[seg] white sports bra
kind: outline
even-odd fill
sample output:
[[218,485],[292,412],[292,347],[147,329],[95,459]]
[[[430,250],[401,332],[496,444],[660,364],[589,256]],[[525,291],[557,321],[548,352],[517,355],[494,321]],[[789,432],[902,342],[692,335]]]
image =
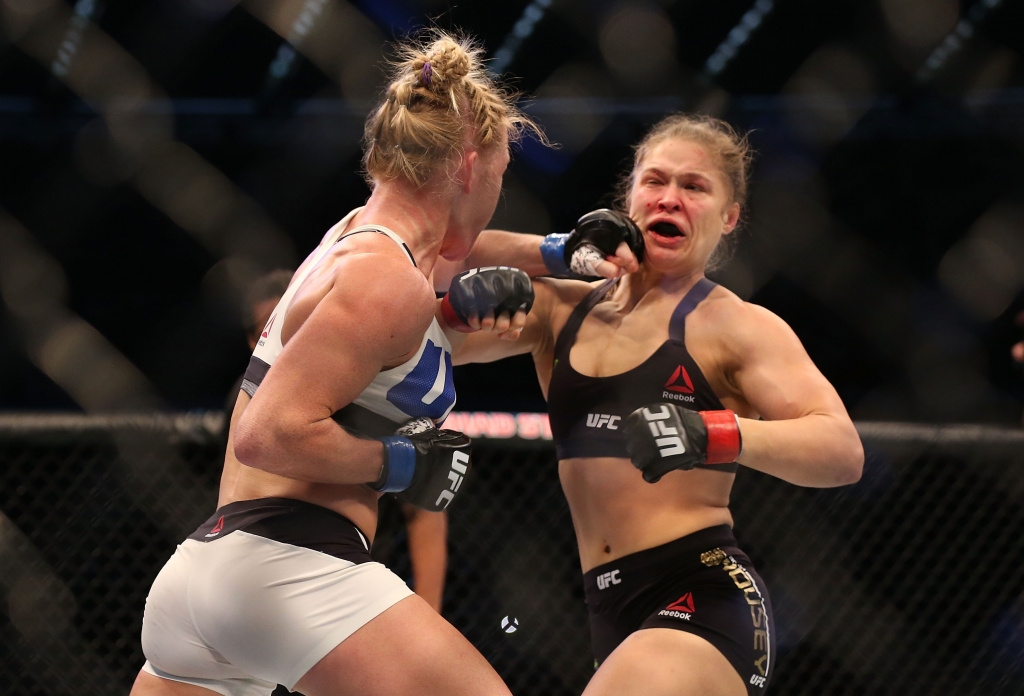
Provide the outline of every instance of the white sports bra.
[[[396,426],[415,418],[428,417],[438,424],[444,420],[455,405],[455,392],[452,374],[451,346],[435,318],[428,327],[415,354],[407,362],[380,372],[352,403],[339,410],[332,417],[348,430],[364,436],[377,437],[393,434]],[[393,231],[381,226],[364,226],[345,232],[346,226],[359,209],[355,209],[335,225],[314,252],[304,270],[294,277],[272,313],[252,355],[241,386],[241,390],[253,396],[283,348],[281,332],[287,310],[299,287],[335,244],[351,235],[369,232],[385,235],[401,247],[415,267],[415,261],[408,247]]]

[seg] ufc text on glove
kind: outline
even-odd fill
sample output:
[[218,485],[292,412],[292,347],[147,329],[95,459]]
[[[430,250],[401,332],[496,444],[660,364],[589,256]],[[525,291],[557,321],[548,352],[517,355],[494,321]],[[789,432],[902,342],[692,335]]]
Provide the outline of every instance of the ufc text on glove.
[[641,472],[645,481],[655,483],[666,473],[675,470],[689,470],[700,464],[716,464],[731,463],[737,459],[742,449],[740,431],[735,413],[730,410],[703,411],[697,412],[669,403],[659,403],[639,408],[627,417],[623,427],[628,453],[632,462]]
[[378,438],[383,442],[385,453],[383,466],[380,478],[369,486],[380,492],[392,492],[417,507],[434,512],[445,510],[458,494],[471,467],[471,440],[460,432],[429,427],[417,432],[409,432],[408,428],[399,429],[397,436]]

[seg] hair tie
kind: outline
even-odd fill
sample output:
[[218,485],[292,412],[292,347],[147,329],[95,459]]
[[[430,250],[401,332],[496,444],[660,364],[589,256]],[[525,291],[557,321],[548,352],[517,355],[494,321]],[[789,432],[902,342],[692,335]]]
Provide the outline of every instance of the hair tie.
[[424,63],[424,64],[421,70],[421,74],[420,78],[423,85],[429,87],[430,87],[432,79],[432,73],[433,73],[431,65],[429,61]]

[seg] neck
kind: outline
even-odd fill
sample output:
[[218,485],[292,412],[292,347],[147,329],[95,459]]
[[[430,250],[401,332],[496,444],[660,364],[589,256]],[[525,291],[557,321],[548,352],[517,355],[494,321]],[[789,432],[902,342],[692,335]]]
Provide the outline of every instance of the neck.
[[689,270],[678,272],[663,272],[642,263],[639,271],[625,276],[623,285],[634,304],[654,290],[664,295],[683,295],[687,292],[704,276],[703,269]]
[[373,224],[385,226],[397,234],[407,244],[415,259],[418,267],[425,275],[429,276],[436,261],[450,220],[450,209],[447,198],[436,187],[429,185],[418,189],[402,179],[377,183],[365,206],[353,219],[351,227]]

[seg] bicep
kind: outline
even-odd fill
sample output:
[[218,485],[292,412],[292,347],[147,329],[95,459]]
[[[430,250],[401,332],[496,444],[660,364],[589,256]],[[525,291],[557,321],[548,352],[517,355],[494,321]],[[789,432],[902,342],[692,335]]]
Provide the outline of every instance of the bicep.
[[834,388],[814,364],[792,329],[775,315],[758,318],[756,332],[752,332],[740,354],[740,363],[734,374],[734,379],[745,401],[766,420],[781,420],[798,418],[813,414],[846,415],[845,408]]

